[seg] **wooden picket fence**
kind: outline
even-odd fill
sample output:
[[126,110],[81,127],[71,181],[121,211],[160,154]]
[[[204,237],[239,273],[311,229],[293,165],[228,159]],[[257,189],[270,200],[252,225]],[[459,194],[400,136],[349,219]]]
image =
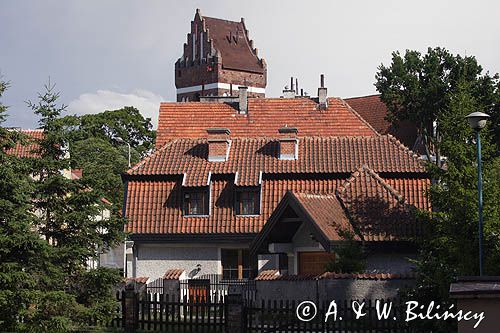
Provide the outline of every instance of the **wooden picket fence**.
[[222,302],[212,302],[205,297],[185,297],[180,300],[178,295],[157,294],[147,293],[138,302],[138,306],[137,323],[140,330],[156,332],[224,332],[226,313],[226,305]]

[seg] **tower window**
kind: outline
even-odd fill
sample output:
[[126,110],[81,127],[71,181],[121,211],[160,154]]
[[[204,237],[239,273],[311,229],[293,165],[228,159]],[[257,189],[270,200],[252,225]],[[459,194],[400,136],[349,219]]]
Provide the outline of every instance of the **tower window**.
[[177,70],[179,71],[176,73],[178,73],[178,77],[179,77],[183,76],[180,74],[182,74],[181,70]]

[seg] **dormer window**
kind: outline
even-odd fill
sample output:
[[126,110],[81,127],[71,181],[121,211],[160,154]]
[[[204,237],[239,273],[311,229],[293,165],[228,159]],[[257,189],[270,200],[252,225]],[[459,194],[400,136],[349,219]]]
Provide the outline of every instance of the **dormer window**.
[[294,160],[298,158],[298,140],[297,135],[298,131],[297,128],[291,127],[283,127],[278,130],[280,134],[279,143],[279,148],[278,155],[280,160]]
[[185,190],[183,194],[183,216],[204,216],[209,215],[209,191],[208,187],[206,188],[200,188]]
[[260,215],[260,188],[256,187],[245,187],[236,190],[235,205],[235,211],[236,215],[241,215],[245,216],[252,215]]

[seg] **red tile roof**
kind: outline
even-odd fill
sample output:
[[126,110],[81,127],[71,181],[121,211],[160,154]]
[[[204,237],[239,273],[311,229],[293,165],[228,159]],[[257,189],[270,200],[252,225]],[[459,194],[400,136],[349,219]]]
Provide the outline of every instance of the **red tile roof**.
[[205,26],[208,30],[208,40],[211,40],[215,49],[219,51],[221,55],[223,68],[241,70],[250,72],[263,73],[264,67],[260,60],[251,48],[244,23],[203,16],[202,18],[205,22]]
[[278,160],[279,141],[275,139],[258,138],[254,139],[244,138],[236,138],[232,140],[228,160],[224,162],[209,162],[206,157],[208,153],[208,145],[206,139],[180,139],[171,141],[151,156],[144,159],[128,171],[129,175],[184,175],[183,185],[188,186],[204,186],[208,184],[210,175],[223,174],[237,174],[236,184],[242,186],[258,185],[262,174],[337,173],[351,173],[364,164],[368,165],[377,173],[424,173],[425,169],[421,161],[407,148],[391,136],[370,136],[368,137],[304,137],[299,139],[298,160]]
[[184,272],[184,270],[182,269],[170,269],[166,271],[163,277],[163,279],[170,280],[179,280],[179,279]]
[[415,125],[407,121],[400,122],[398,126],[394,126],[386,119],[388,112],[386,105],[381,100],[379,95],[372,95],[368,96],[348,98],[344,99],[348,104],[362,116],[365,120],[369,122],[371,126],[381,134],[391,134],[398,138],[402,143],[411,148],[413,147],[417,138],[417,130]]
[[126,278],[126,283],[132,283],[147,284],[149,280],[149,277],[137,277],[135,278]]
[[[182,180],[164,178],[150,179],[142,177],[128,180],[126,196],[126,216],[128,220],[125,231],[140,234],[254,234],[259,232],[273,212],[288,190],[300,192],[320,194],[335,194],[336,190],[347,180],[345,174],[319,174],[301,175],[285,174],[284,177],[263,177],[261,188],[261,214],[257,216],[240,216],[234,214],[235,186],[233,177],[223,177],[223,179],[212,179],[211,188],[211,214],[206,217],[183,217],[182,212]],[[383,179],[389,184],[397,184],[399,193],[411,204],[422,209],[428,209],[426,191],[431,182],[424,176],[413,178],[391,175]]]
[[157,148],[163,146],[168,140],[182,138],[199,138],[206,137],[206,128],[222,127],[230,129],[232,137],[276,137],[278,128],[286,126],[299,128],[298,136],[378,136],[377,131],[344,101],[338,98],[329,98],[328,109],[319,111],[317,102],[309,98],[286,99],[282,98],[248,98],[248,114],[239,114],[233,105],[229,103],[197,102],[189,102],[177,103],[173,102],[161,103],[160,110],[156,144]]
[[26,135],[25,142],[21,142],[17,143],[15,147],[6,151],[8,152],[6,153],[14,155],[20,158],[36,157],[38,156],[34,151],[38,149],[38,145],[36,143],[37,140],[41,140],[43,137],[43,130],[20,129],[18,130],[17,129],[14,131],[18,131],[23,134]]
[[344,238],[338,233],[342,231],[349,231],[354,233],[352,226],[340,203],[335,195],[316,194],[300,193],[292,192],[292,196],[300,205],[305,212],[313,220],[316,225],[326,237],[330,241],[335,241],[344,240]]
[[319,276],[320,279],[353,279],[376,280],[401,279],[416,279],[416,274],[412,272],[403,273],[397,274],[399,273],[342,273],[326,272]]
[[411,213],[409,205],[405,198],[394,189],[383,179],[371,169],[368,166],[364,165],[355,172],[351,176],[337,191],[344,205],[348,210],[356,227],[366,241],[391,240],[405,238],[411,238],[421,235],[421,230],[420,224],[416,223],[414,215]]
[[381,280],[404,279],[415,279],[416,275],[411,272],[398,274],[390,273],[341,273],[327,272],[320,275],[280,275],[277,270],[267,270],[262,272],[254,279],[260,281],[292,281],[303,280],[326,279],[348,279],[371,280]]

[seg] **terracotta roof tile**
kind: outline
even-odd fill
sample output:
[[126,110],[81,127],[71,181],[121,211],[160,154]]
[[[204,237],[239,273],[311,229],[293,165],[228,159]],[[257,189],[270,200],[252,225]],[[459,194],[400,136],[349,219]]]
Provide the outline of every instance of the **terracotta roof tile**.
[[134,278],[126,278],[126,282],[129,283],[134,283],[147,284],[149,280],[149,277],[138,277]]
[[264,67],[260,60],[251,48],[249,39],[247,35],[245,26],[243,22],[238,22],[203,16],[203,19],[208,30],[208,39],[212,41],[214,48],[220,52],[222,59],[223,68],[241,70],[250,72],[263,73]]
[[38,149],[38,145],[36,143],[37,140],[41,140],[43,137],[43,130],[20,129],[14,131],[18,131],[26,136],[25,142],[21,143],[21,142],[17,143],[15,147],[6,151],[8,152],[6,153],[14,155],[20,158],[36,157],[38,156],[34,151]]
[[337,241],[345,239],[339,235],[339,231],[349,231],[354,233],[352,226],[341,205],[336,196],[332,194],[328,195],[324,194],[313,194],[292,192],[293,197],[310,217],[326,237],[330,241]]
[[263,271],[257,276],[255,280],[260,281],[291,281],[304,280],[327,279],[347,279],[370,280],[382,280],[405,279],[415,279],[416,275],[411,272],[398,274],[390,273],[341,273],[327,272],[320,275],[279,275],[279,272],[274,270],[270,270],[268,271]]
[[349,212],[357,230],[363,235],[364,240],[373,241],[412,238],[420,235],[422,231],[420,224],[416,223],[415,217],[411,212],[408,201],[368,166],[364,165],[355,172],[337,191],[338,195]]
[[415,279],[416,277],[415,273],[410,272],[406,273],[397,274],[393,273],[342,273],[326,272],[319,276],[320,279],[358,279],[379,280],[402,279]]
[[238,185],[243,186],[258,185],[261,174],[316,173],[351,173],[362,165],[367,164],[376,172],[395,173],[419,173],[426,172],[423,163],[407,148],[391,136],[372,136],[370,137],[304,137],[299,139],[298,158],[294,160],[278,160],[279,141],[275,139],[257,138],[236,138],[232,140],[228,160],[224,162],[209,162],[207,158],[208,146],[206,139],[178,139],[169,142],[151,156],[143,160],[127,172],[131,175],[184,175],[184,186],[207,186],[209,174],[238,174]]
[[[285,178],[264,177],[262,183],[261,215],[255,216],[243,216],[235,215],[233,210],[235,186],[232,178],[213,180],[211,184],[211,195],[213,199],[211,205],[212,213],[206,217],[183,217],[182,212],[182,180],[153,180],[143,179],[129,180],[128,185],[126,205],[126,216],[128,220],[125,231],[141,234],[216,234],[249,233],[254,234],[259,232],[288,190],[319,194],[335,194],[336,189],[342,185],[346,179],[341,175],[313,175],[307,177],[300,175],[289,175]],[[404,193],[406,200],[411,204],[422,209],[427,209],[426,189],[430,182],[427,178],[405,179],[383,178],[388,183],[398,183],[401,187],[406,189]]]
[[260,272],[256,278],[254,279],[258,281],[270,280],[274,279],[280,275],[278,270],[265,270],[261,272]]
[[386,119],[388,112],[386,105],[381,100],[379,95],[372,95],[370,96],[356,97],[343,99],[355,110],[376,130],[381,134],[391,134],[398,138],[402,143],[411,148],[413,147],[417,138],[417,131],[416,126],[408,121],[399,122],[398,126],[394,126]]
[[169,140],[181,138],[199,138],[206,137],[206,128],[221,127],[230,129],[232,137],[276,137],[277,130],[285,125],[298,128],[298,136],[377,136],[378,132],[344,101],[338,98],[329,98],[328,110],[318,110],[318,104],[314,100],[307,98],[286,99],[282,98],[248,98],[248,114],[238,114],[234,106],[228,103],[192,102],[174,103],[176,102],[161,103],[159,117],[156,146],[161,147]]
[[166,271],[163,277],[163,279],[170,280],[179,280],[182,275],[184,272],[184,270],[182,269],[170,269]]

